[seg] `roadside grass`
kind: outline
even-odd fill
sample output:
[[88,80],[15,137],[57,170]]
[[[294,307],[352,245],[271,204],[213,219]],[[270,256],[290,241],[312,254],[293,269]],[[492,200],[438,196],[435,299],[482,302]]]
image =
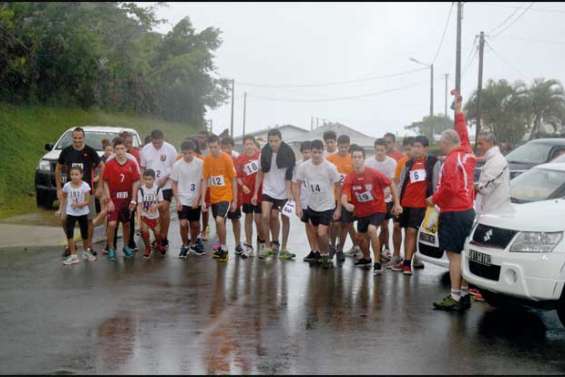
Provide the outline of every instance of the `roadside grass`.
[[97,110],[83,110],[79,108],[52,107],[36,105],[16,106],[0,102],[0,219],[32,211],[35,207],[35,199],[34,176],[37,164],[45,152],[43,144],[54,143],[64,130],[74,126],[101,125],[130,127],[138,130],[142,138],[149,134],[152,129],[158,128],[163,131],[167,140],[178,147],[184,138],[197,132],[195,127],[185,124],[165,121],[133,114],[121,113],[110,113]]

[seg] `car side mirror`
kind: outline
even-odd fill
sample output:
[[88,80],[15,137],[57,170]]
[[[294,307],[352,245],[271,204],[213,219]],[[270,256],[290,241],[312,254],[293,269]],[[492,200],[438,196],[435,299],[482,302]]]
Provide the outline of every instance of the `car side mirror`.
[[46,143],[44,147],[46,151],[51,151],[53,148],[53,144],[49,143]]

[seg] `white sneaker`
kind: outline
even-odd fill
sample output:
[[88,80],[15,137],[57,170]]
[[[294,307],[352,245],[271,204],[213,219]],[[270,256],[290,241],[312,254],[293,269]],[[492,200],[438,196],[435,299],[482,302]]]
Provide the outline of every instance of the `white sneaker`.
[[76,254],[74,254],[69,256],[65,259],[64,259],[62,263],[65,265],[70,265],[80,263],[80,260]]
[[244,248],[243,254],[247,257],[253,257],[254,255],[254,251],[252,246],[245,244],[244,243],[243,250]]
[[389,247],[386,247],[383,249],[382,258],[389,260],[393,257],[392,256],[391,251],[387,248]]
[[356,253],[355,247],[354,246],[349,249],[350,250],[344,251],[344,255],[348,257],[353,257]]

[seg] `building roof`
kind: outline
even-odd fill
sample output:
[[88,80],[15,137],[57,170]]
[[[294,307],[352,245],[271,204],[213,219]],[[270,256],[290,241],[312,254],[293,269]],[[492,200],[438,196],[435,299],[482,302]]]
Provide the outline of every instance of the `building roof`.
[[[285,130],[292,130],[296,132],[307,134],[309,131],[303,128],[296,126],[288,124],[286,125],[285,125],[263,129],[248,133],[246,133],[246,136],[256,136],[268,133],[269,130],[276,128],[280,130],[283,135],[283,140],[287,141],[286,140],[284,133]],[[235,141],[241,140],[243,139],[243,135],[238,135],[240,136],[235,137]]]
[[356,144],[364,147],[368,147],[372,148],[374,143],[375,138],[362,133],[350,127],[337,123],[331,123],[319,127],[309,132],[305,135],[291,139],[285,139],[285,141],[289,142],[300,142],[306,140],[323,139],[323,133],[326,131],[331,130],[335,131],[338,137],[342,134],[345,134],[349,136],[351,140],[351,144]]

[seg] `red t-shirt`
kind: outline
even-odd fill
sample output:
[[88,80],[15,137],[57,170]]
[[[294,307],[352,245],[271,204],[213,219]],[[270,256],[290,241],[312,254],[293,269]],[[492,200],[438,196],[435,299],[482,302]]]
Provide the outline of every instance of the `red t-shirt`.
[[358,217],[366,217],[378,213],[386,213],[386,205],[384,199],[384,191],[386,187],[391,185],[391,181],[387,177],[376,170],[371,168],[365,167],[363,172],[359,174],[354,171],[346,176],[343,188],[343,192],[351,198],[351,203],[355,206],[354,215]]
[[408,182],[405,189],[403,197],[401,199],[401,206],[408,208],[425,208],[426,206],[425,200],[427,196],[427,185],[425,163],[425,159],[421,159],[414,162],[409,172],[407,172],[408,176]]
[[136,163],[128,159],[122,166],[116,158],[109,161],[106,166],[104,172],[104,181],[108,183],[110,194],[112,200],[129,201],[133,200],[132,191],[132,187],[134,183],[140,179],[140,175]]
[[[258,151],[250,157],[243,153],[236,159],[235,164],[237,173],[237,177],[240,178],[244,185],[250,189],[250,194],[245,194],[240,186],[237,190],[241,190],[241,203],[246,204],[250,204],[252,199],[256,181],[257,173],[259,169],[260,165],[260,152]],[[258,197],[261,197],[261,188],[260,188]]]

